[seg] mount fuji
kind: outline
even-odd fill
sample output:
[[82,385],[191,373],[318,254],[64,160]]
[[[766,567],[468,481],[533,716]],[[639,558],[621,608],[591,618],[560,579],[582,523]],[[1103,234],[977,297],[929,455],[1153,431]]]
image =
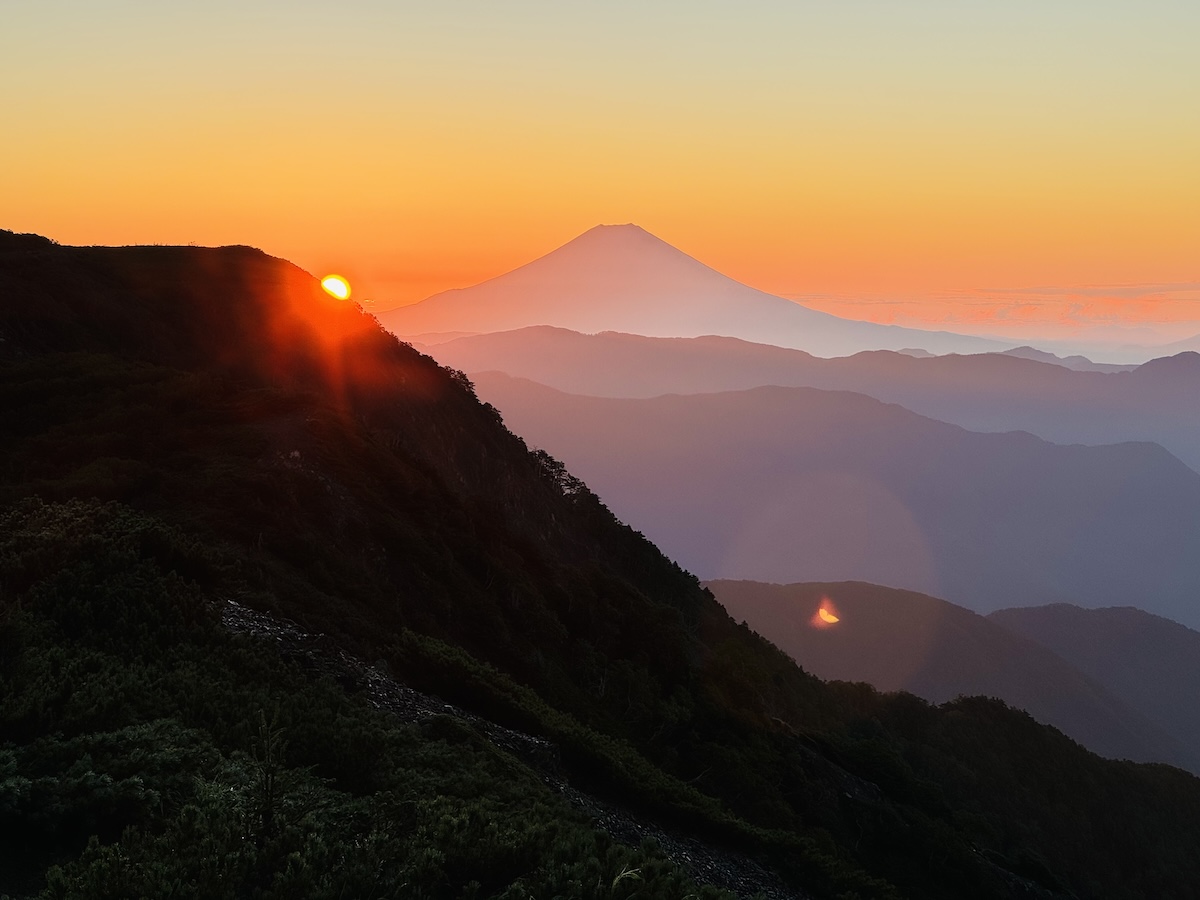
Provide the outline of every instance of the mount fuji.
[[475,286],[442,292],[415,304],[379,314],[382,325],[403,337],[439,332],[498,332],[536,325],[551,325],[586,333],[617,331],[656,337],[689,337],[721,335],[797,349],[828,358],[868,350],[919,348],[935,354],[988,352],[1006,349],[1008,344],[978,337],[912,329],[844,319],[753,288],[729,278],[636,225],[598,225],[541,258]]

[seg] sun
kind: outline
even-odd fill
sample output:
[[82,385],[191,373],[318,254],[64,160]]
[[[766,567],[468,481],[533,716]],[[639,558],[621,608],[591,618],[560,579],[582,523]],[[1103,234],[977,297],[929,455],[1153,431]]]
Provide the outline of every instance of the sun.
[[350,297],[351,289],[347,280],[340,275],[330,274],[322,279],[321,284],[325,291],[336,298],[344,300]]

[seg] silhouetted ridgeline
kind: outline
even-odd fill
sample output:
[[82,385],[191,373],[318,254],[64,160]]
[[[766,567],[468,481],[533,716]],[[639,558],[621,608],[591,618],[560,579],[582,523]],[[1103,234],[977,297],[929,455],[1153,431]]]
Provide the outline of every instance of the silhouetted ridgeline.
[[453,719],[414,729],[371,709],[360,694],[280,659],[268,642],[227,634],[217,623],[224,600],[283,614],[422,689],[553,742],[571,781],[713,843],[743,848],[813,897],[1189,897],[1200,891],[1200,783],[1174,768],[1105,761],[994,700],[960,700],[937,709],[913,697],[820,682],[727,615],[693,579],[620,522],[551,459],[528,452],[464,381],[389,336],[355,307],[326,298],[306,273],[248,248],[63,248],[0,235],[0,388],[8,436],[1,446],[0,592],[0,828],[4,842],[0,892],[51,897],[160,896],[170,889],[198,896],[509,896],[682,897],[698,889],[656,851],[618,848],[545,791],[521,763]]
[[1089,610],[1064,604],[1036,608],[999,610],[989,615],[989,620],[1018,635],[1042,644],[1080,669],[1126,703],[1135,706],[1158,727],[1186,745],[1200,747],[1200,633],[1177,623],[1132,607],[1120,607]]
[[[1096,645],[1075,628],[1042,628],[1041,621],[1052,607],[1007,610],[985,617],[928,595],[858,582],[769,584],[747,581],[713,581],[706,584],[735,620],[744,621],[821,678],[867,682],[885,691],[905,690],[938,704],[966,694],[996,697],[1055,727],[1103,756],[1175,764],[1194,773],[1200,770],[1200,738],[1196,724],[1200,695],[1196,683],[1197,653],[1185,654],[1181,643],[1172,654],[1163,653],[1171,643],[1146,633],[1138,643],[1143,652],[1121,666],[1123,638],[1137,630],[1112,627],[1106,651],[1083,670],[1073,649]],[[835,628],[814,626],[813,619],[823,602],[831,605],[840,619]],[[1129,615],[1138,615],[1200,641],[1200,634],[1149,614],[1128,610]],[[1124,689],[1112,681],[1114,671],[1147,673]],[[1151,657],[1172,659],[1152,682],[1146,665]],[[1016,634],[1006,626],[1004,615],[1032,623]],[[1105,614],[1066,606],[1081,616]]]

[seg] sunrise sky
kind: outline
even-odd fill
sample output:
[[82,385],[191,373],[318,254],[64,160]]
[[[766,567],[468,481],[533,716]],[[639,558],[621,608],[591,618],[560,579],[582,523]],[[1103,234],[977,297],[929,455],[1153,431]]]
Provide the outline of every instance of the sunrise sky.
[[842,315],[994,333],[1060,334],[1097,325],[1141,325],[1143,337],[1182,337],[1200,332],[1200,4],[1193,2],[777,2],[327,2],[5,0],[0,40],[0,228],[42,233],[65,243],[251,243],[319,274],[337,270],[382,309],[494,276],[539,256],[595,224],[633,222],[738,280]]

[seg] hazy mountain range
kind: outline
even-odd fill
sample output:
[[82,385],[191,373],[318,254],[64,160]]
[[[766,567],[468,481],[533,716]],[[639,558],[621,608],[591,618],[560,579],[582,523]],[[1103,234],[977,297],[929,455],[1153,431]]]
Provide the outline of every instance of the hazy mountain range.
[[[1130,371],[1138,366],[1131,364],[1096,363],[1084,356],[1076,354],[1064,357],[1026,345],[1002,351],[1004,354],[1059,365],[1077,371],[1109,373],[1113,372]],[[1173,355],[1173,353],[1164,353],[1161,355]]]
[[474,286],[440,293],[416,304],[378,314],[382,325],[401,336],[449,332],[495,332],[535,325],[552,325],[589,333],[609,330],[656,336],[694,336],[717,334],[801,349],[824,356],[837,356],[862,350],[919,347],[934,353],[995,351],[1012,345],[990,339],[868,323],[840,318],[752,288],[728,278],[635,225],[599,226],[590,230],[552,252],[517,269]]
[[976,431],[1027,431],[1057,443],[1105,444],[1126,441],[1155,441],[1200,471],[1200,354],[1185,353],[1116,372],[1074,371],[1063,366],[1005,354],[923,357],[887,351],[866,352],[827,360],[799,351],[722,337],[657,338],[615,333],[587,335],[556,328],[536,327],[467,337],[425,348],[441,362],[468,372],[501,371],[570,392],[597,396],[646,398],[668,393],[696,393],[735,390],[765,385],[802,386],[859,392]]
[[[1068,600],[1087,605],[1132,602],[1196,624],[1197,553],[1200,549],[1195,476],[1146,441],[1154,441],[1200,470],[1200,357],[1181,342],[1178,354],[1137,366],[1107,364],[1023,346],[987,353],[934,355],[927,340],[900,340],[884,349],[829,359],[803,352],[775,326],[758,343],[740,339],[728,321],[714,318],[698,329],[691,300],[720,285],[739,312],[756,308],[743,289],[633,227],[594,230],[533,265],[441,303],[474,310],[454,324],[475,334],[451,334],[444,320],[429,319],[427,353],[476,377],[481,396],[499,406],[515,430],[564,459],[617,511],[696,572],[776,579],[854,577],[937,591],[980,609]],[[1197,719],[1186,699],[1200,668],[1160,630],[1142,641],[1144,657],[1161,638],[1167,659],[1156,675],[1186,688],[1160,692],[1154,709],[1143,713],[1146,678],[1108,676],[1148,671],[1113,627],[1110,642],[1122,648],[1106,658],[1074,628],[1030,626],[1023,638],[978,615],[933,597],[865,585],[838,585],[840,596],[869,608],[871,626],[818,631],[781,613],[788,603],[810,603],[818,589],[722,581],[712,586],[733,611],[823,677],[865,680],[883,689],[907,689],[938,703],[962,693],[996,695],[1110,755],[1198,766],[1200,731],[1177,723]],[[853,391],[977,432],[1024,431],[1058,443],[1127,446],[1057,447],[1016,434],[969,435],[851,397],[751,389],[771,386]],[[520,308],[531,295],[539,300],[529,326],[496,331],[498,312]],[[1108,622],[1114,612],[1059,605],[1025,610],[1034,623],[1057,609]],[[1197,633],[1164,619],[1128,609],[1125,614],[1172,627],[1184,647]],[[492,372],[531,380],[577,396],[566,398]],[[613,306],[637,334],[613,330]],[[1064,636],[1059,646],[1036,643],[1037,632]],[[997,621],[1022,621],[1018,610],[997,614]],[[587,397],[645,401],[606,404]]]
[[512,430],[558,457],[599,494],[618,516],[645,533],[675,559],[704,578],[739,578],[773,582],[862,580],[932,593],[981,612],[1009,606],[1067,602],[1090,606],[1132,604],[1187,624],[1200,624],[1200,476],[1154,443],[1127,443],[1094,447],[1054,445],[1027,433],[977,434],[859,394],[788,386],[635,400],[577,396],[498,373],[475,375],[479,396],[498,407]]
[[[722,580],[705,583],[735,619],[743,620],[820,678],[867,682],[884,691],[905,690],[938,704],[962,695],[990,695],[1022,709],[1105,756],[1170,763],[1200,770],[1200,731],[1195,724],[1200,703],[1196,657],[1172,653],[1144,670],[1147,622],[1175,629],[1177,647],[1196,651],[1200,633],[1135,610],[1082,610],[1072,606],[1007,611],[986,617],[928,595],[857,582],[780,584]],[[1125,627],[1111,627],[1098,634],[1072,627],[1045,629],[1055,610],[1072,610],[1078,618],[1103,619],[1118,611]],[[1145,701],[1150,672],[1168,681],[1152,710]],[[814,617],[823,604],[840,618],[835,624],[822,626]],[[1102,662],[1083,668],[1073,661],[1081,656]],[[1017,619],[1029,626],[1022,634],[1014,626]],[[1071,644],[1070,656],[1056,645]]]

